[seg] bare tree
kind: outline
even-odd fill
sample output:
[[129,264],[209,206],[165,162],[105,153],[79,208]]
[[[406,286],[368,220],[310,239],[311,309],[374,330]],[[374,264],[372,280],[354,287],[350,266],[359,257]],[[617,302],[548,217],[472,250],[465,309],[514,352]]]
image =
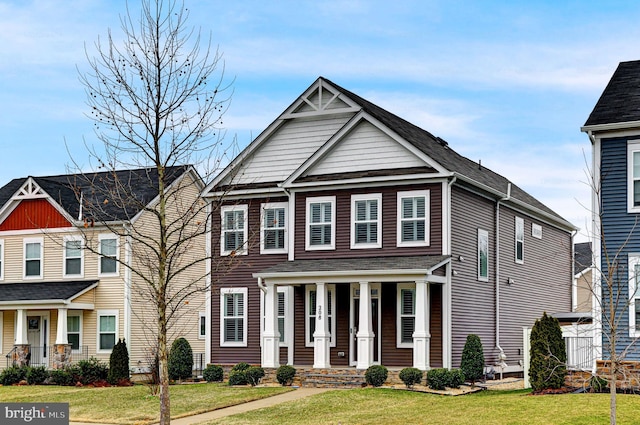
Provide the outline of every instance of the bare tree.
[[[208,259],[205,247],[211,209],[198,195],[202,188],[201,181],[187,164],[193,164],[206,179],[224,159],[225,152],[219,127],[229,100],[229,86],[224,87],[221,56],[211,49],[211,41],[202,44],[201,33],[187,26],[188,11],[183,4],[174,0],[144,0],[138,16],[128,7],[121,19],[122,34],[114,36],[110,30],[105,40],[98,39],[93,55],[87,48],[89,72],[80,72],[99,144],[89,147],[90,156],[97,161],[98,173],[87,173],[75,185],[87,224],[87,234],[90,238],[92,225],[105,227],[125,240],[129,261],[119,258],[118,262],[141,284],[132,289],[132,297],[144,298],[153,305],[157,314],[153,315],[155,343],[151,348],[157,350],[160,386],[160,424],[170,424],[170,403],[168,369],[168,332],[183,307],[199,293],[202,301],[209,284],[210,273],[197,271]],[[86,248],[99,254],[99,244],[88,241]],[[229,256],[227,263],[216,263],[213,267],[228,268],[234,256]],[[134,219],[138,221],[135,226],[129,225]]]

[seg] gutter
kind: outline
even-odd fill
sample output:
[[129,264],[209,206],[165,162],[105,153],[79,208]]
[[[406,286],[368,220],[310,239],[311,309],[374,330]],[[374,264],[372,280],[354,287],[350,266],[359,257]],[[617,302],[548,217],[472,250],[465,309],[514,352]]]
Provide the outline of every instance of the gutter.
[[499,220],[500,214],[500,203],[507,201],[511,198],[511,183],[508,183],[506,196],[502,197],[496,203],[495,224],[496,228],[495,233],[495,248],[496,264],[495,301],[496,305],[495,309],[496,311],[495,324],[496,338],[495,336],[496,343],[496,347],[499,351],[498,361],[501,368],[501,380],[502,378],[502,371],[507,365],[505,361],[507,357],[503,349],[500,344],[500,254],[500,224]]

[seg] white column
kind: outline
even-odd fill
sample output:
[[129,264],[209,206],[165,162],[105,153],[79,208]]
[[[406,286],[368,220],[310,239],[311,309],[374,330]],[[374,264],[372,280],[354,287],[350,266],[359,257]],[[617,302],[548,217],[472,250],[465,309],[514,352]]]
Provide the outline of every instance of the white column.
[[416,291],[415,324],[413,336],[413,367],[423,370],[428,370],[430,361],[429,356],[430,337],[429,328],[429,288],[426,280],[416,281]]
[[25,309],[20,309],[16,311],[16,324],[15,345],[24,345],[28,344],[27,331],[27,313]]
[[57,327],[57,331],[55,344],[68,344],[67,329],[67,312],[68,312],[66,308],[58,308]]
[[373,351],[374,335],[372,331],[371,293],[369,282],[360,282],[360,294],[359,313],[359,328],[357,334],[357,360],[356,369],[367,369],[373,362]]
[[451,294],[452,280],[452,274],[451,261],[446,266],[446,281],[442,288],[442,349],[443,367],[450,369],[452,366],[452,329],[451,306],[452,292]]
[[328,295],[325,283],[318,283],[316,289],[316,316],[315,320],[316,324],[316,328],[314,334],[314,361],[313,368],[330,368],[330,335],[328,327]]
[[280,367],[279,352],[279,347],[280,335],[278,329],[277,304],[278,299],[276,286],[272,284],[267,284],[264,301],[265,328],[263,333],[262,352],[262,367],[275,368]]

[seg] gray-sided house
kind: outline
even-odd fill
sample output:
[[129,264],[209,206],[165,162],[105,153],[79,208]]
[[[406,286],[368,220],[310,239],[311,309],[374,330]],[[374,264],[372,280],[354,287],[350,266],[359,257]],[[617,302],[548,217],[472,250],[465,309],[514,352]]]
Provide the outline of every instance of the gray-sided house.
[[[459,366],[465,338],[472,333],[481,337],[488,366],[501,365],[504,372],[522,372],[523,327],[532,325],[543,312],[571,311],[573,225],[504,177],[456,153],[447,142],[326,79],[317,79],[206,187],[203,195],[213,200],[225,196],[218,214],[213,214],[212,243],[215,288],[211,295],[211,362],[224,365],[244,361],[272,368],[284,364],[323,368],[366,368],[374,363],[394,367],[414,366],[421,369]],[[230,255],[242,263],[226,274],[215,275],[215,263]]]

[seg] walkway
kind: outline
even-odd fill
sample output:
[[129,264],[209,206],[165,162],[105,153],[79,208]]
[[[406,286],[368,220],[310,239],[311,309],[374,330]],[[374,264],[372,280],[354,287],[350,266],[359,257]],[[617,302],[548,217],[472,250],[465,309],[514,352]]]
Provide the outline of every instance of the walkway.
[[[171,420],[171,425],[191,425],[201,423],[207,421],[237,414],[266,407],[270,407],[282,403],[303,398],[330,390],[326,388],[298,388],[296,390],[258,400],[253,401],[196,415]],[[101,424],[78,422],[70,422],[70,425],[101,425]]]

